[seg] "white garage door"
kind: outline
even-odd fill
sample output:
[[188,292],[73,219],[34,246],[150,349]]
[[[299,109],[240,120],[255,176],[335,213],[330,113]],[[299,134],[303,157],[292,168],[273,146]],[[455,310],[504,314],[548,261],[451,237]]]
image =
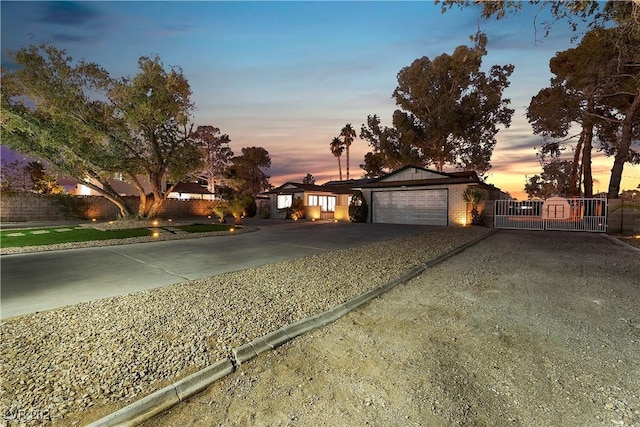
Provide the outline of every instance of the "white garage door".
[[374,223],[418,224],[429,225],[442,225],[446,226],[448,223],[447,219],[448,191],[445,189],[437,190],[417,190],[395,191],[381,191],[372,193],[372,211]]

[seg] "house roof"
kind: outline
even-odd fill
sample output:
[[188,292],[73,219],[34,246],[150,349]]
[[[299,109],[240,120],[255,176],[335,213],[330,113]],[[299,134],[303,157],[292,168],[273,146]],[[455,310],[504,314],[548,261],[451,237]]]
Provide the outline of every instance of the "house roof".
[[336,194],[350,194],[353,192],[353,188],[361,186],[362,184],[374,181],[373,179],[357,179],[359,180],[337,181],[330,181],[322,185],[296,183],[294,182],[287,182],[266,193],[271,194],[290,194],[302,192],[320,192]]
[[[351,194],[354,189],[369,188],[384,188],[405,187],[432,186],[456,184],[474,184],[487,189],[496,189],[496,187],[482,182],[475,171],[440,172],[413,165],[408,165],[403,167],[378,178],[372,179],[360,179],[337,181],[329,181],[322,185],[294,183],[295,182],[287,182],[280,186],[268,192],[271,194],[291,194],[303,192],[326,192],[334,194]],[[408,180],[397,180],[387,181],[386,179],[400,173],[408,169],[419,169],[441,177],[436,178],[432,178]]]
[[[413,165],[408,165],[381,177],[373,182],[367,183],[358,188],[384,188],[403,187],[432,186],[456,184],[475,184],[482,187],[489,188],[496,188],[488,184],[482,182],[475,171],[440,172]],[[401,173],[408,169],[418,169],[441,176],[441,178],[432,178],[408,180],[395,180],[387,181],[386,179],[394,175]]]
[[178,182],[175,186],[172,192],[183,194],[214,194],[209,192],[207,188],[197,183],[189,182]]
[[393,181],[379,181],[361,186],[360,188],[380,188],[403,187],[410,187],[430,185],[439,185],[462,184],[472,184],[487,185],[482,183],[476,178],[475,180],[469,177],[443,177],[443,178],[415,180]]
[[433,170],[418,166],[412,165],[406,165],[401,168],[382,176],[375,181],[385,180],[387,178],[400,173],[408,169],[418,169],[435,174],[441,175],[444,177],[469,177],[478,181],[479,181],[476,171],[464,171],[446,172],[442,172]]
[[329,181],[322,185],[325,186],[349,186],[351,187],[358,186],[375,181],[378,178],[361,178],[363,179],[340,180]]

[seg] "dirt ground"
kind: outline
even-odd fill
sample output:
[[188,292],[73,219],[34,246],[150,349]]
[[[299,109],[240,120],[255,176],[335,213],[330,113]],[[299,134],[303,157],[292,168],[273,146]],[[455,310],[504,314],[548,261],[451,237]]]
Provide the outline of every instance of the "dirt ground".
[[238,371],[217,382],[203,392],[147,422],[147,426],[267,425],[271,426],[452,425],[593,426],[640,425],[640,253],[616,244],[602,235],[579,233],[509,231],[503,230],[327,326],[299,338],[240,366]]

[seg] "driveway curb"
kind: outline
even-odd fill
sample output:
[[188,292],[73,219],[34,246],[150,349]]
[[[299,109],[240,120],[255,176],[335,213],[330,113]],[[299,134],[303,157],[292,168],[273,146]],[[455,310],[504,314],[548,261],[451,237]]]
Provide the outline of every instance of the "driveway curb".
[[214,382],[236,371],[238,366],[262,353],[273,349],[303,334],[331,323],[358,307],[390,290],[396,286],[414,278],[430,268],[456,255],[499,231],[499,228],[493,230],[432,260],[417,266],[406,272],[399,277],[315,316],[307,318],[283,327],[233,349],[231,358],[222,360],[139,400],[88,425],[88,427],[134,426],[142,423],[208,387]]
[[607,239],[619,245],[640,253],[640,248],[635,247],[621,240],[607,234],[601,234]]
[[173,406],[208,387],[213,382],[233,372],[235,368],[229,359],[224,359],[149,395],[88,425],[88,427],[131,426],[135,426]]

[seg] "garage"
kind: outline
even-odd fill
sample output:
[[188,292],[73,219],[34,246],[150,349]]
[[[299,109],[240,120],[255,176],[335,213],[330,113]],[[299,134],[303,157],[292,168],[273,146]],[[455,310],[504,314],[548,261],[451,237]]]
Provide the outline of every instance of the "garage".
[[448,225],[448,189],[431,189],[429,190],[410,190],[388,191],[372,191],[371,195],[372,199],[372,222],[377,223],[436,225],[444,226]]

